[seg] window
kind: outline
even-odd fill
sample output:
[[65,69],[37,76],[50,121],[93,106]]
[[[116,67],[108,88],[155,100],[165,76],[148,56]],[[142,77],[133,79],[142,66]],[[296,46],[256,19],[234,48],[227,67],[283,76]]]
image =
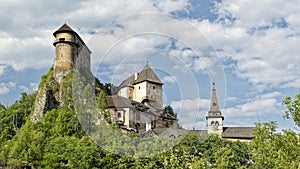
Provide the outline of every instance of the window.
[[65,38],[59,38],[59,41],[65,41]]
[[155,90],[155,86],[153,86],[153,90]]
[[214,125],[214,121],[211,121],[211,125]]
[[139,85],[139,89],[140,91],[140,87]]
[[121,118],[122,116],[121,112],[118,112],[118,118]]

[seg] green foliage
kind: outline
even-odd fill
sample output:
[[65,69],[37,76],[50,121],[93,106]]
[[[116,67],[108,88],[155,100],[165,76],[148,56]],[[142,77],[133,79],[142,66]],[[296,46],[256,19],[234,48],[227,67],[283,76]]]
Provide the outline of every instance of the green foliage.
[[[207,135],[189,134],[181,138],[180,143],[171,138],[145,138],[141,141],[137,134],[133,133],[123,134],[119,128],[106,122],[110,120],[110,114],[106,111],[107,105],[105,97],[107,93],[104,86],[87,71],[74,71],[63,78],[61,84],[45,85],[54,83],[52,73],[51,69],[48,74],[43,77],[40,85],[52,91],[56,94],[58,90],[62,92],[62,104],[43,115],[40,121],[32,122],[28,119],[32,111],[36,94],[28,95],[22,92],[20,100],[7,108],[0,104],[0,164],[4,164],[11,168],[110,168],[188,168],[192,169],[209,168],[300,168],[300,135],[288,130],[278,133],[276,123],[272,122],[257,125],[255,129],[255,138],[253,143],[244,143],[237,141],[229,141],[213,135]],[[287,105],[286,118],[292,118],[299,127],[299,107],[300,93],[292,100],[288,96],[283,103]],[[169,114],[176,115],[170,105],[164,108]],[[98,122],[105,125],[97,126]],[[100,112],[105,115],[100,118]]]
[[165,112],[175,117],[176,118],[177,118],[177,114],[174,112],[173,108],[169,105],[167,106],[165,106],[164,109]]
[[300,127],[300,93],[295,96],[294,100],[292,100],[290,96],[288,96],[284,99],[283,103],[287,106],[287,110],[285,112],[285,116],[283,117],[288,118],[292,118],[297,126]]
[[16,133],[17,130],[21,128],[21,126],[25,123],[33,108],[35,97],[36,94],[27,95],[26,93],[21,93],[21,99],[6,109],[2,104],[0,107],[0,142],[5,142],[6,140],[10,140]]
[[255,168],[300,168],[300,159],[299,155],[300,149],[300,137],[295,132],[291,131],[284,131],[281,133],[276,133],[276,129],[277,127],[275,122],[270,122],[262,124],[257,124],[255,131],[255,137],[253,146],[253,150],[254,156],[253,155],[254,165]]

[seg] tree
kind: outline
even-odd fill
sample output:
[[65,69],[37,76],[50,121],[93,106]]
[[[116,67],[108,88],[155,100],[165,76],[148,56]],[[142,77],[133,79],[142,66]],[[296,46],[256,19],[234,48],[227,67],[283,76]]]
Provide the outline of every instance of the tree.
[[290,96],[288,96],[284,99],[283,104],[285,104],[287,106],[287,110],[285,112],[285,116],[283,117],[288,118],[292,118],[297,126],[300,127],[300,93],[295,96],[294,100],[292,100]]
[[258,124],[257,125],[254,131],[255,136],[253,146],[253,150],[254,156],[253,154],[254,165],[253,163],[254,168],[300,168],[300,159],[299,155],[300,149],[300,137],[295,132],[288,130],[281,133],[276,133],[277,124],[274,122],[266,122],[268,123]]
[[111,123],[111,118],[110,113],[111,112],[107,111],[107,101],[105,96],[105,92],[102,90],[99,94],[97,98],[97,106],[106,121],[106,122]]
[[174,111],[172,107],[169,105],[167,106],[165,106],[164,109],[165,112],[175,117],[176,119],[177,115]]

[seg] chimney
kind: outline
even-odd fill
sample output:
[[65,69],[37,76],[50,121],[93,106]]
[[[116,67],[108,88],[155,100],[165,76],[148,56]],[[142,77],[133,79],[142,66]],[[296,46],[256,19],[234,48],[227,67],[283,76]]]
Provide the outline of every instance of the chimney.
[[134,76],[134,80],[137,80],[138,76],[138,73],[135,73]]

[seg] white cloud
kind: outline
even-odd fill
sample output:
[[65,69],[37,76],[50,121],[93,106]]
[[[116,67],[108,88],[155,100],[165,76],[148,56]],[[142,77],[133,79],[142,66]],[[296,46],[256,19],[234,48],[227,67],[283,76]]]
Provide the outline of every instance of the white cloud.
[[[0,34],[1,38],[0,43],[0,64],[11,66],[18,71],[28,68],[32,68],[36,69],[49,67],[53,63],[54,51],[52,44],[53,38],[52,33],[64,22],[70,19],[72,27],[85,38],[85,34],[90,37],[89,33],[94,31],[105,24],[117,18],[144,12],[162,12],[167,13],[179,10],[183,10],[189,5],[187,1],[171,1],[167,0],[154,2],[150,0],[141,1],[133,0],[120,1],[118,0],[105,0],[73,1],[66,1],[62,2],[55,0],[47,2],[34,0],[29,2],[9,1],[6,0],[1,2],[0,19],[1,24],[0,29]],[[134,47],[132,43],[126,47]],[[6,15],[8,12],[10,15]]]
[[172,83],[172,84],[176,83],[177,79],[176,81],[176,77],[172,76],[165,76],[165,78],[164,76],[162,80],[164,84],[165,83]]
[[30,94],[36,91],[37,91],[38,87],[38,84],[36,83],[30,83],[29,86],[25,86],[21,85],[18,87],[24,91],[22,92],[27,92],[25,93]]
[[231,118],[249,118],[253,117],[255,118],[261,116],[265,116],[268,114],[277,113],[279,109],[280,111],[282,108],[281,104],[282,103],[278,102],[277,97],[282,96],[282,94],[278,92],[270,92],[272,93],[268,93],[260,95],[259,95],[251,99],[246,99],[244,103],[230,107],[224,109],[223,112],[224,116]]
[[11,90],[9,89],[12,88],[16,86],[16,83],[12,82],[8,82],[6,83],[0,83],[0,95],[2,95],[7,93]]
[[[298,0],[291,0],[287,1],[273,0],[274,1],[267,0],[256,2],[257,1],[234,0],[224,0],[216,4],[216,8],[215,10],[219,17],[224,19],[229,17],[230,18],[235,18],[236,20],[234,21],[236,25],[241,26],[252,27],[256,27],[270,25],[275,22],[283,18],[290,18],[295,14],[299,16],[299,5],[300,5]],[[288,23],[295,27],[294,23],[291,18],[288,22]],[[298,24],[299,26],[299,21]]]
[[205,120],[205,117],[209,108],[210,104],[210,100],[208,99],[204,99],[197,98],[193,99],[187,99],[179,101],[173,101],[172,100],[171,105],[178,114],[178,117],[180,125],[182,125],[182,127],[190,129],[194,127],[197,128],[203,128],[204,126],[202,125]]
[[0,78],[2,74],[3,74],[6,67],[5,65],[1,65],[0,63]]

